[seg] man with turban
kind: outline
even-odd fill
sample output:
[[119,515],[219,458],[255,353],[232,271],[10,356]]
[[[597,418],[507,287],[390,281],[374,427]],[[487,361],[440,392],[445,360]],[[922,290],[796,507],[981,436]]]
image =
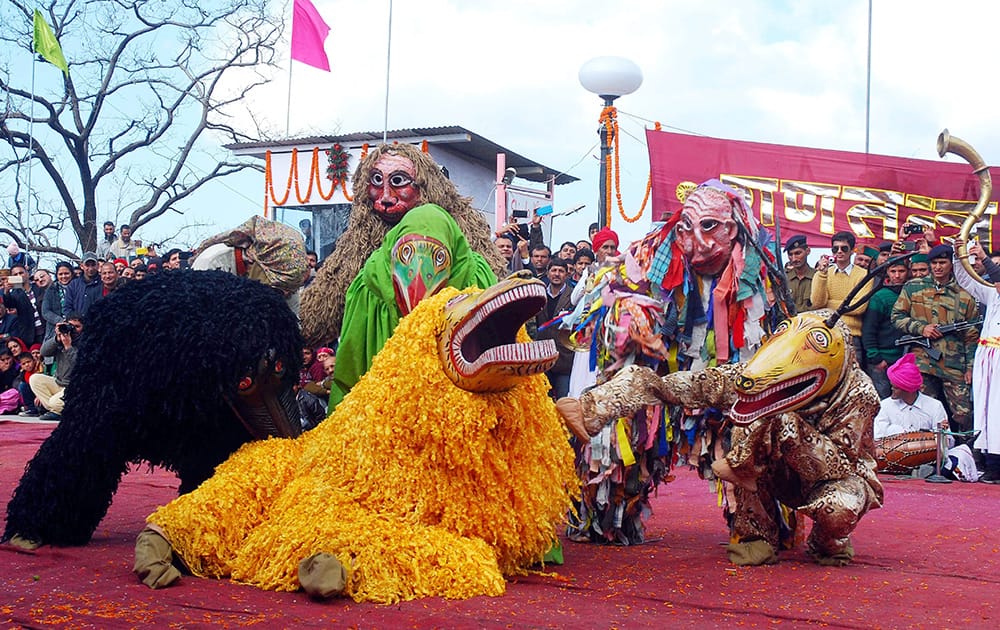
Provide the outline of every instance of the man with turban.
[[[891,438],[902,433],[948,431],[947,414],[943,405],[939,400],[921,392],[923,378],[913,353],[907,353],[885,370],[892,389],[891,396],[881,401],[880,409],[874,420],[874,437],[882,446],[882,450],[891,449]],[[976,481],[979,475],[971,450],[964,444],[954,445],[954,437],[948,436],[946,441],[949,448],[941,463],[943,469],[964,480]],[[927,463],[933,462],[932,456]]]
[[618,254],[619,240],[618,234],[608,227],[604,227],[594,234],[593,241],[593,249],[598,263],[602,262],[609,256],[614,256]]
[[[909,335],[921,335],[929,341],[929,347],[915,346],[914,353],[925,382],[923,391],[937,398],[946,404],[952,428],[958,432],[972,429],[971,388],[974,357],[978,345],[979,333],[975,325],[946,335],[937,328],[942,325],[974,321],[978,313],[977,301],[955,281],[954,268],[962,265],[953,265],[953,251],[951,245],[937,245],[929,253],[931,274],[924,278],[906,283],[893,307],[891,317],[894,326]],[[937,356],[933,356],[928,350],[937,350]]]
[[891,396],[883,399],[874,423],[874,437],[879,439],[900,433],[918,431],[934,431],[942,428],[947,429],[947,415],[941,402],[921,392],[923,378],[918,367],[913,353],[906,353],[885,370],[891,386]]

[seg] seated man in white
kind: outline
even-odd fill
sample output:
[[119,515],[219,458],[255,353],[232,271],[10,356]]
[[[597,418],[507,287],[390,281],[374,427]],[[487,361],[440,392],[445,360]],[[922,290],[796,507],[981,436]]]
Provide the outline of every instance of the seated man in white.
[[[879,411],[874,420],[874,438],[878,440],[895,435],[908,432],[948,430],[948,420],[944,406],[940,401],[919,391],[924,381],[912,353],[906,353],[885,371],[892,387],[890,397],[883,399]],[[951,471],[957,478],[969,481],[976,481],[980,473],[976,469],[971,450],[964,444],[955,447],[953,436],[946,436],[949,449],[942,463],[942,468]]]

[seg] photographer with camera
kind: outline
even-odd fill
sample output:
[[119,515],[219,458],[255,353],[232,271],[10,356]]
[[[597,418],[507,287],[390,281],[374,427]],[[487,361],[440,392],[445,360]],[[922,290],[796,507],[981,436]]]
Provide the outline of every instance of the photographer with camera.
[[[533,250],[545,247],[541,223],[542,217],[534,211],[530,224],[519,223],[516,217],[511,222],[500,227],[495,234],[495,242],[500,252],[508,262],[507,271],[512,272],[524,269],[530,269],[538,275],[537,271],[531,264],[531,254]],[[541,271],[544,275],[545,268]]]
[[34,394],[48,411],[38,419],[59,422],[63,408],[63,393],[71,377],[76,358],[77,348],[75,344],[83,330],[82,316],[72,313],[63,321],[56,324],[56,332],[52,338],[46,339],[41,348],[41,357],[54,357],[56,365],[55,377],[38,373],[30,376],[29,385]]

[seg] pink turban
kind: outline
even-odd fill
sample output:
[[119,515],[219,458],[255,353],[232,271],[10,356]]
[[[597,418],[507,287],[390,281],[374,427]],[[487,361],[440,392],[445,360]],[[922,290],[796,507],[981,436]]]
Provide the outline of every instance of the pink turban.
[[595,252],[600,249],[601,246],[608,241],[612,241],[617,249],[620,243],[618,235],[614,231],[607,227],[605,227],[596,232],[592,240],[593,251]]
[[907,392],[917,392],[921,387],[923,383],[923,378],[916,364],[914,353],[906,353],[898,360],[887,369],[887,376],[891,384],[900,389]]

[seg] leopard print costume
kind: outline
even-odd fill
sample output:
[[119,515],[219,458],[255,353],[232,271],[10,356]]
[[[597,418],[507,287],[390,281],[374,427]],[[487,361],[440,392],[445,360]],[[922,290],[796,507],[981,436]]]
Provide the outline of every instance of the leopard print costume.
[[[733,426],[732,447],[723,460],[730,480],[736,484],[736,510],[733,528],[739,542],[730,545],[730,559],[737,564],[761,564],[776,561],[775,551],[779,546],[779,526],[775,509],[776,501],[799,510],[814,520],[807,551],[822,564],[842,565],[854,557],[849,537],[863,514],[882,505],[884,491],[876,475],[872,423],[880,402],[873,385],[851,356],[844,377],[829,394],[809,402],[805,408],[763,416],[746,427]],[[738,397],[736,387],[746,364],[731,364],[695,372],[679,372],[660,377],[649,369],[633,366],[622,370],[614,379],[581,395],[578,405],[587,432],[592,432],[606,420],[628,415],[642,406],[659,402],[696,407],[732,408]],[[740,544],[756,544],[764,553],[747,557]],[[567,404],[560,400],[561,413]]]

